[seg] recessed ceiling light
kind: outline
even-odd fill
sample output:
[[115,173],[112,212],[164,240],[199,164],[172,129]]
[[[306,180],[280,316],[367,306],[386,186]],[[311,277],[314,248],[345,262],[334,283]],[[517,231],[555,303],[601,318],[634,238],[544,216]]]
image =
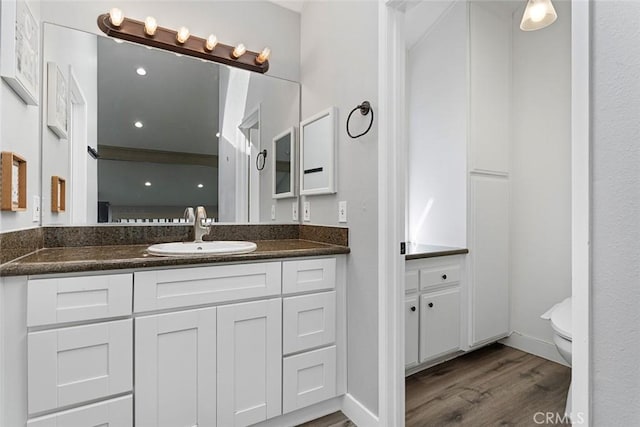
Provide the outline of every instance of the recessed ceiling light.
[[137,128],[141,128],[143,127],[143,123],[139,121],[136,121],[134,124],[135,127]]
[[148,187],[152,185],[151,182],[148,181],[143,184]]
[[196,187],[200,188],[203,188],[205,186],[201,183],[196,185],[198,186]]
[[136,69],[136,73],[141,76],[145,76],[147,73],[146,69],[142,67],[139,67]]

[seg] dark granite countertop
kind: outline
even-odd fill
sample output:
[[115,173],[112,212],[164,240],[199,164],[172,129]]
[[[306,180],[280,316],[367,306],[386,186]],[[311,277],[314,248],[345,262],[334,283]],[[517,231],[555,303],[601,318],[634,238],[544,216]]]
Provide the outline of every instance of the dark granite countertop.
[[239,262],[280,258],[345,254],[350,252],[349,247],[298,239],[283,239],[279,240],[256,240],[257,248],[255,252],[244,254],[177,257],[160,257],[147,254],[148,244],[138,245],[70,247],[42,249],[24,257],[0,266],[0,276],[11,276],[62,273],[95,271],[119,269],[134,269],[150,267],[169,267],[185,265]]
[[466,254],[470,251],[466,248],[463,248],[422,244],[407,243],[407,247],[405,259],[408,260],[437,257],[452,255]]

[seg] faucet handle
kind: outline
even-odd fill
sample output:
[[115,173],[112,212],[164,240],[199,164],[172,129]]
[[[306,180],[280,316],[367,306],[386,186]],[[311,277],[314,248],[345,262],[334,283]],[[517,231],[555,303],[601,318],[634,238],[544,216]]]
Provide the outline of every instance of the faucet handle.
[[187,222],[194,222],[195,220],[195,216],[194,209],[191,207],[187,207],[184,212],[183,217],[183,218],[187,220]]

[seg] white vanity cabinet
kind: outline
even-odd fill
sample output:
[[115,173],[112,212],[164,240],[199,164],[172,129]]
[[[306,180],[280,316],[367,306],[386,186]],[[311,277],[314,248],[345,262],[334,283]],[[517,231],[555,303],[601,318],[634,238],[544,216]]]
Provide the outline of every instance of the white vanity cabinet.
[[105,272],[24,278],[25,324],[27,361],[24,368],[25,394],[24,411],[16,404],[12,419],[24,418],[29,426],[45,427],[110,425],[118,427],[229,426],[246,426],[266,421],[279,423],[277,417],[297,411],[319,411],[313,405],[344,394],[346,390],[346,261],[343,255],[312,258],[298,258],[261,262],[141,270],[119,274]]
[[406,262],[405,279],[405,368],[411,373],[428,366],[432,362],[465,349],[463,337],[464,325],[466,317],[465,306],[464,255],[447,256],[410,260]]

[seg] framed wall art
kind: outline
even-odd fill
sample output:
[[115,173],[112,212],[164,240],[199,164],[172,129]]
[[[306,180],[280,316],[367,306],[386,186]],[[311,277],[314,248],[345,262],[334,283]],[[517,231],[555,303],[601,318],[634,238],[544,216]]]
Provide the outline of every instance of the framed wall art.
[[0,4],[0,32],[0,75],[27,105],[38,105],[39,83],[39,54],[40,44],[39,24],[24,0],[3,0]]
[[22,211],[27,209],[27,163],[25,159],[17,154],[12,152],[3,152],[0,154],[1,170],[2,170],[0,183],[2,188],[0,200],[0,209],[4,211]]
[[61,139],[67,139],[68,135],[68,105],[69,105],[67,80],[57,64],[50,61],[47,65],[47,126]]

